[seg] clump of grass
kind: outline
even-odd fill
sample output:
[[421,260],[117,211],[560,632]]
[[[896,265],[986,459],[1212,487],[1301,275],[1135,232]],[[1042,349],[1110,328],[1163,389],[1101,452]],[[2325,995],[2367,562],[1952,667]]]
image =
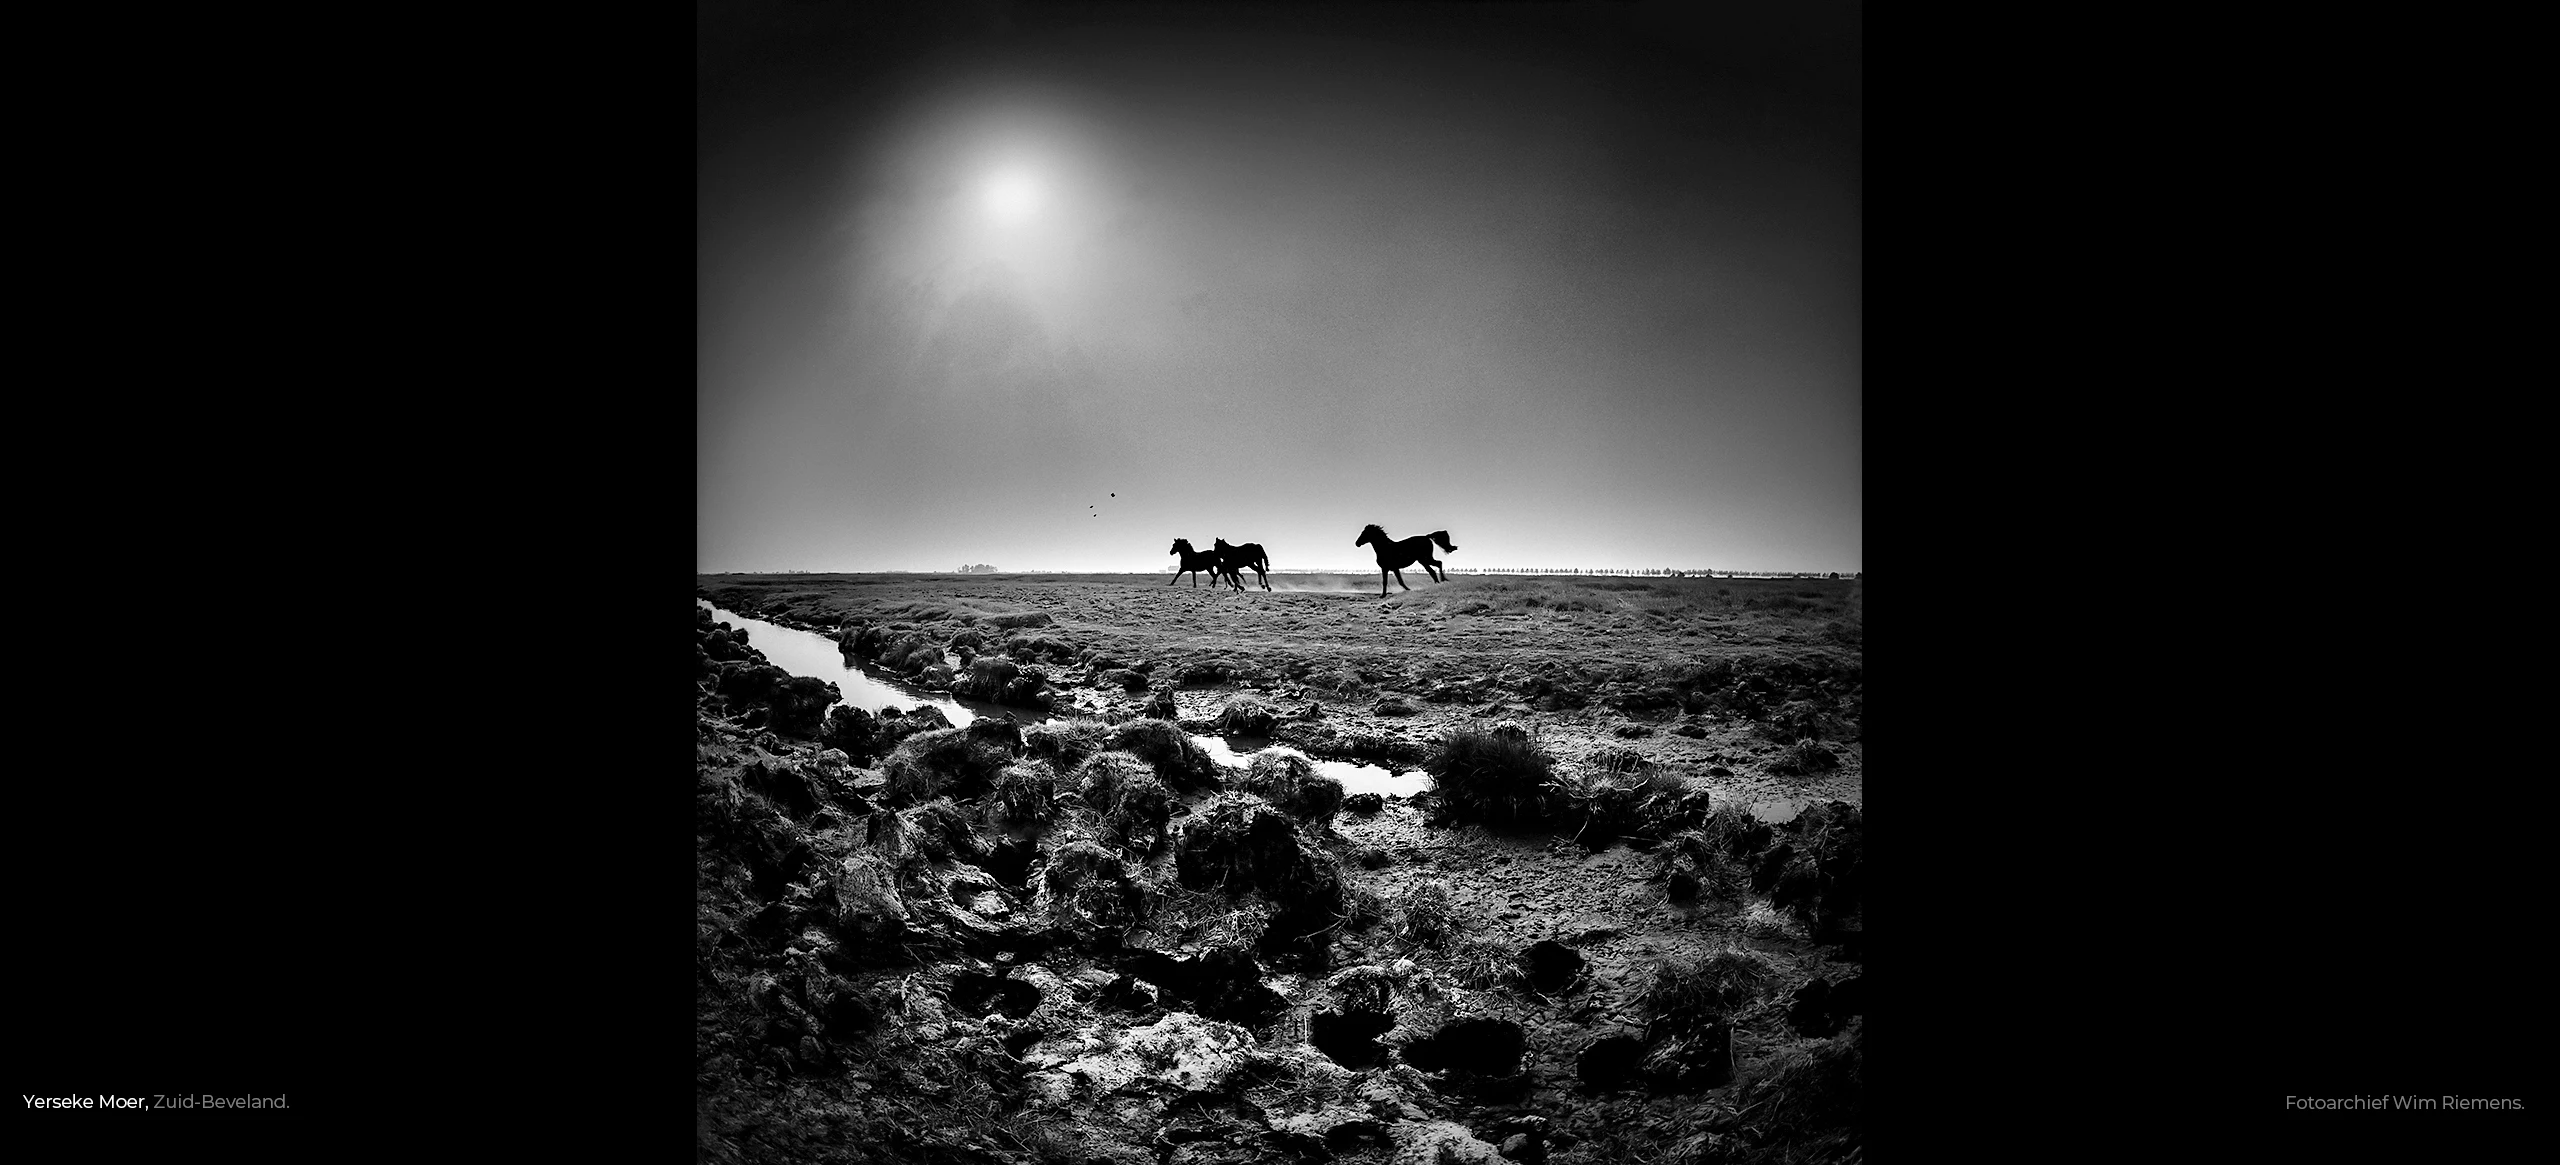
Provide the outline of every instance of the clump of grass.
[[1761,733],[1771,739],[1790,742],[1805,739],[1832,739],[1846,735],[1846,725],[1836,713],[1816,700],[1799,698],[1790,700],[1768,714],[1768,720],[1760,729]]
[[986,820],[996,828],[1013,832],[1036,832],[1046,827],[1055,814],[1054,799],[1058,790],[1056,771],[1044,760],[1033,759],[1004,767],[996,776],[985,806]]
[[1699,959],[1667,959],[1657,964],[1653,979],[1640,1000],[1646,1011],[1657,1021],[1683,1017],[1719,1018],[1762,997],[1778,979],[1778,968],[1770,957],[1738,947],[1730,946]]
[[1004,750],[984,740],[971,737],[965,729],[941,729],[922,733],[903,739],[881,764],[887,779],[885,794],[893,803],[908,803],[946,794],[968,796],[984,789],[1011,758]]
[[1232,898],[1253,891],[1276,907],[1263,942],[1274,949],[1312,941],[1330,943],[1324,936],[1343,920],[1341,872],[1335,858],[1306,841],[1289,817],[1257,796],[1228,792],[1210,800],[1186,820],[1177,838],[1175,869],[1180,883],[1194,889],[1220,888]]
[[1108,739],[1109,748],[1134,755],[1153,766],[1157,776],[1169,787],[1179,790],[1218,787],[1221,783],[1215,762],[1173,723],[1162,719],[1145,718],[1124,723],[1113,728]]
[[1761,1150],[1744,1152],[1726,1159],[1746,1162],[1853,1161],[1862,1147],[1863,1022],[1853,1017],[1846,1032],[1837,1038],[1783,1049],[1763,1062],[1739,1091],[1737,1124],[1747,1127]]
[[1246,692],[1231,697],[1223,706],[1215,718],[1221,733],[1257,736],[1268,736],[1280,718],[1278,709],[1257,694]]
[[1507,822],[1537,819],[1544,815],[1546,790],[1553,776],[1554,760],[1527,732],[1506,722],[1488,727],[1464,726],[1446,732],[1420,766],[1432,777],[1449,816],[1456,820]]
[[1820,931],[1860,911],[1863,886],[1863,813],[1855,806],[1836,801],[1808,806],[1784,827],[1794,840],[1789,843],[1793,851],[1779,871],[1772,895],[1774,905]]
[[[946,796],[905,809],[894,815],[901,836],[889,844],[895,849],[919,855],[930,861],[957,859],[975,864],[986,860],[987,851],[981,839],[972,829],[970,817]],[[871,838],[876,850],[886,838]]]
[[1769,764],[1771,769],[1782,774],[1807,775],[1830,771],[1839,767],[1841,762],[1837,753],[1818,740],[1805,737],[1780,750]]
[[1151,854],[1163,843],[1173,800],[1148,764],[1123,752],[1108,751],[1091,756],[1071,774],[1083,802],[1097,814],[1103,833],[1122,848]]
[[1663,852],[1669,883],[1669,895],[1674,902],[1690,901],[1702,896],[1728,902],[1741,900],[1749,885],[1749,871],[1742,861],[1729,853],[1719,838],[1703,828],[1683,831],[1673,836],[1671,843]]
[[1456,918],[1454,905],[1446,883],[1436,880],[1419,882],[1404,894],[1399,902],[1397,936],[1412,947],[1442,948],[1454,935]]
[[1062,720],[1055,719],[1033,725],[1023,731],[1023,748],[1028,756],[1047,760],[1060,771],[1072,771],[1089,757],[1107,748],[1112,727],[1097,718],[1074,718]]
[[1252,948],[1267,934],[1275,911],[1269,902],[1257,900],[1236,901],[1213,889],[1193,889],[1176,883],[1158,889],[1147,908],[1146,928],[1183,946],[1199,945],[1216,951]]
[[1146,904],[1145,892],[1119,856],[1093,840],[1080,838],[1053,851],[1042,871],[1039,896],[1046,899],[1054,919],[1079,929],[1121,933],[1137,922]]
[[1684,807],[1696,804],[1681,778],[1633,752],[1601,755],[1599,759],[1551,783],[1550,812],[1569,820],[1579,820],[1573,837],[1587,846],[1601,848],[1622,835],[1675,824]]
[[1449,965],[1452,976],[1463,986],[1481,990],[1514,988],[1526,984],[1526,978],[1517,955],[1499,944],[1481,939],[1470,939],[1459,942],[1450,953]]
[[1330,822],[1346,800],[1341,782],[1318,772],[1311,761],[1302,756],[1273,750],[1256,754],[1249,763],[1240,787],[1262,796],[1304,824],[1321,826]]

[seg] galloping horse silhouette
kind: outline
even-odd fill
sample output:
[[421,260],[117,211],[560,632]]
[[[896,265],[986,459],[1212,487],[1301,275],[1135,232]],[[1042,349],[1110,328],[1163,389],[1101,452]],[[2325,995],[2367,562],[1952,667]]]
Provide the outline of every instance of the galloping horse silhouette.
[[1372,524],[1364,527],[1354,546],[1373,544],[1381,570],[1381,597],[1387,597],[1386,584],[1388,573],[1393,572],[1398,585],[1409,591],[1401,575],[1401,568],[1419,563],[1438,583],[1447,581],[1438,563],[1431,555],[1430,544],[1436,541],[1442,550],[1453,552],[1456,548],[1445,531],[1393,541],[1378,525]]
[[[1197,588],[1198,572],[1205,571],[1209,573],[1213,587],[1223,575],[1232,574],[1222,561],[1221,555],[1215,552],[1199,552],[1185,539],[1179,538],[1173,541],[1169,554],[1180,556],[1180,568],[1168,582],[1169,586],[1187,573],[1193,575],[1193,587]],[[1234,581],[1237,590],[1242,590],[1240,581]]]
[[1236,580],[1237,586],[1241,591],[1240,570],[1246,568],[1255,569],[1261,589],[1272,590],[1267,581],[1269,563],[1263,547],[1256,543],[1248,543],[1234,547],[1221,538],[1214,541],[1214,551],[1220,559],[1227,574]]

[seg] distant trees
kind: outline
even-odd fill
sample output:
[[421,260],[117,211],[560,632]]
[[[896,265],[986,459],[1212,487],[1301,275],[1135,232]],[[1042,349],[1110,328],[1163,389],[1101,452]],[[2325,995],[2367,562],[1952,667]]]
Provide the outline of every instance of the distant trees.
[[997,573],[997,567],[987,564],[965,564],[959,568],[959,573]]

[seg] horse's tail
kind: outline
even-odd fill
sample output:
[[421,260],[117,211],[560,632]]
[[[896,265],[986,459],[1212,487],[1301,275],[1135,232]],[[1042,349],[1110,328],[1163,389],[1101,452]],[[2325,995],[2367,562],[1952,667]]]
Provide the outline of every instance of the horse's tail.
[[1453,552],[1457,549],[1451,541],[1447,530],[1434,531],[1430,536],[1443,550]]

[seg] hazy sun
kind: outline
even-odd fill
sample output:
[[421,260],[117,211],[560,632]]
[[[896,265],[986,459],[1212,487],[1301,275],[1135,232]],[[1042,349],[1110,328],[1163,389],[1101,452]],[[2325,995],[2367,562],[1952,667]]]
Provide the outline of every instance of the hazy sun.
[[1037,183],[1029,174],[1017,170],[1000,173],[987,184],[985,191],[985,203],[990,213],[1001,221],[1012,222],[1026,218],[1038,208],[1041,200],[1041,193]]

